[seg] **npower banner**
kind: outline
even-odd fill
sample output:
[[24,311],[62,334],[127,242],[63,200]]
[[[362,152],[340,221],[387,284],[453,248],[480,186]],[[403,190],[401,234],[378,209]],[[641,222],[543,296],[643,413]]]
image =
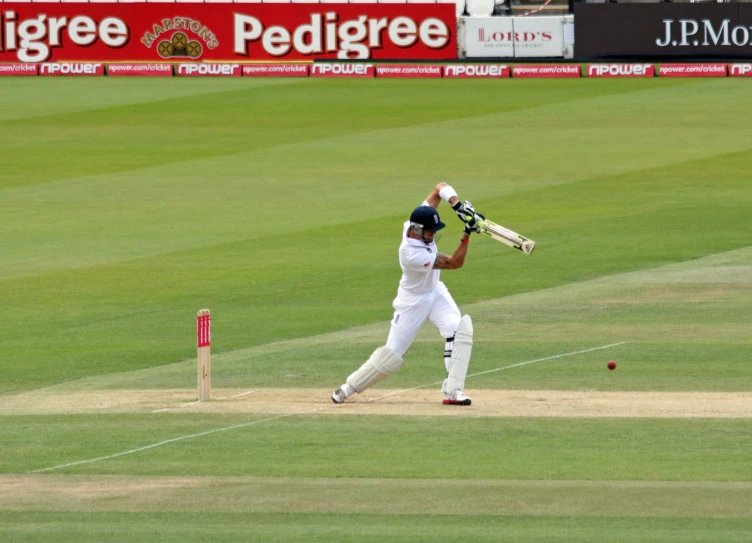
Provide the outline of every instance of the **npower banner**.
[[642,57],[661,58],[729,58],[740,57],[749,58],[752,54],[752,4],[708,3],[699,4],[687,3],[652,3],[595,4],[575,3],[575,57],[581,59],[636,58]]
[[455,6],[450,4],[249,4],[215,3],[206,4],[180,3],[161,4],[151,3],[2,3],[0,11],[0,62],[109,61],[268,61],[318,59],[407,59],[446,60],[457,58]]

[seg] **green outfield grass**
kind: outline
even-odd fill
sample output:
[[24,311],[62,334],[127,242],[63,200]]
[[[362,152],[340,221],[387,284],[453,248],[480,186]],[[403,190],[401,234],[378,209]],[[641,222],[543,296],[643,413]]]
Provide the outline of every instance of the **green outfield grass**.
[[[3,78],[0,85],[0,293],[5,308],[0,314],[0,426],[0,539],[7,541],[245,541],[749,541],[752,536],[752,413],[736,418],[568,417],[422,416],[412,413],[409,390],[397,415],[309,413],[180,412],[195,387],[195,313],[203,306],[212,309],[213,385],[217,391],[287,388],[332,390],[384,341],[400,271],[395,257],[402,223],[437,182],[447,181],[490,218],[537,241],[531,258],[486,238],[473,238],[465,268],[441,275],[463,311],[472,314],[476,336],[467,390],[504,390],[751,393],[752,336],[752,130],[742,115],[752,107],[750,83],[742,80],[366,81],[215,79]],[[444,378],[442,339],[427,326],[406,356],[406,366],[377,389],[428,387]],[[168,412],[61,405],[54,414],[35,412],[35,402],[123,391],[175,391]],[[446,208],[439,208],[448,226],[439,246],[446,253],[456,248],[462,226]]]
[[[582,479],[624,481],[749,481],[748,467],[752,459],[752,437],[747,420],[601,419],[575,420],[498,418],[493,417],[416,420],[410,417],[356,417],[336,417],[313,414],[280,418],[270,423],[261,422],[269,417],[258,415],[135,414],[131,415],[59,416],[52,425],[47,417],[22,416],[8,419],[2,441],[4,450],[16,452],[1,460],[2,473],[23,473],[90,458],[103,457],[144,445],[221,428],[238,428],[101,461],[61,468],[57,473],[138,475],[249,476],[391,479],[395,478],[449,480],[577,480]],[[469,445],[465,447],[443,447],[448,435]]]

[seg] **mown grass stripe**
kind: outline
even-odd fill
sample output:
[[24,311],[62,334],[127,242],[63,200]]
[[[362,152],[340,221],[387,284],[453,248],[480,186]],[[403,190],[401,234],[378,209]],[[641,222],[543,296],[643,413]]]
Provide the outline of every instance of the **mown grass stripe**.
[[[413,514],[442,515],[512,515],[537,514],[582,516],[744,518],[752,518],[752,482],[620,481],[596,480],[478,480],[297,477],[254,477],[102,475],[52,475],[41,477],[30,475],[0,475],[0,510],[51,511],[114,511],[149,512],[158,507],[160,511],[241,512],[249,513],[274,512],[336,514],[400,514],[409,511]],[[447,495],[452,497],[450,505],[446,500]]]

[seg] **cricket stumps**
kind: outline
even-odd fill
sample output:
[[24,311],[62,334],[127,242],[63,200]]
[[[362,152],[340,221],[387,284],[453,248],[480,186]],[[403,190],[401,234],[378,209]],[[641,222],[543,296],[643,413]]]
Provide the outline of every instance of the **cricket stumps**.
[[211,384],[211,354],[210,350],[211,338],[211,318],[209,309],[203,309],[198,311],[197,316],[197,337],[198,359],[198,401],[210,400]]

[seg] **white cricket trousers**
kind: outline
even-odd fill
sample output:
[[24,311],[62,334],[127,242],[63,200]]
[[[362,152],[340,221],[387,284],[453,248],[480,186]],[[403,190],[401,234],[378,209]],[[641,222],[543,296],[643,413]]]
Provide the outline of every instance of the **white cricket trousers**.
[[410,294],[409,300],[398,295],[392,304],[395,310],[386,346],[399,355],[403,356],[417,336],[423,324],[427,320],[434,324],[443,338],[448,339],[454,337],[461,318],[460,311],[445,285],[440,281],[434,290],[428,293],[420,295]]

